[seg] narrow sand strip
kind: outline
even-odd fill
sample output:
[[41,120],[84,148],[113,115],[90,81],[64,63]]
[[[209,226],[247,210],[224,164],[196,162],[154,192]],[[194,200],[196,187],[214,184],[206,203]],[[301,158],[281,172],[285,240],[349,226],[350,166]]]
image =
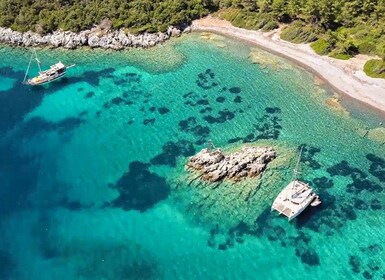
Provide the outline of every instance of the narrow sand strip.
[[229,22],[215,18],[209,17],[194,21],[192,25],[192,30],[197,31],[205,31],[219,34],[241,39],[253,43],[266,50],[290,59],[312,71],[325,81],[338,92],[342,92],[375,108],[385,112],[385,80],[368,77],[363,71],[363,67],[366,61],[372,57],[363,55],[359,55],[346,61],[318,55],[312,50],[309,44],[295,44],[281,40],[279,35],[281,31],[280,29],[265,33],[266,32],[246,30],[232,26]]

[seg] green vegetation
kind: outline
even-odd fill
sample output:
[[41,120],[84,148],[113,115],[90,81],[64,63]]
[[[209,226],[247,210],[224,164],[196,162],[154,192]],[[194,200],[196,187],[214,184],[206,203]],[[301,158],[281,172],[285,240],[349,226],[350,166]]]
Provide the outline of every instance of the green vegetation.
[[274,29],[278,27],[278,21],[274,19],[271,15],[265,14],[258,14],[252,11],[239,9],[237,8],[230,7],[228,8],[222,8],[216,15],[231,22],[233,25],[247,29],[256,30],[262,29],[268,31]]
[[300,21],[298,21],[294,22],[282,30],[281,37],[282,39],[288,41],[295,43],[307,43],[315,41],[317,37],[315,29],[311,26],[306,25]]
[[329,53],[330,51],[331,46],[330,45],[325,39],[321,38],[314,42],[310,45],[315,52],[320,55],[325,55]]
[[385,0],[254,0],[219,0],[218,5],[220,11],[217,15],[230,21],[236,26],[251,29],[262,29],[269,22],[283,23],[287,25],[280,34],[282,39],[296,43],[313,42],[312,47],[317,53],[342,59],[346,59],[358,53],[385,56]]
[[124,28],[133,33],[165,31],[170,25],[179,26],[190,23],[194,19],[213,13],[217,16],[228,20],[236,26],[249,29],[268,31],[277,28],[280,23],[287,25],[282,32],[282,39],[297,43],[310,42],[313,49],[319,54],[346,59],[358,53],[374,55],[385,57],[385,0],[51,0],[0,0],[0,26],[9,27],[15,30],[22,31],[32,30],[43,34],[59,29],[77,31],[87,29],[107,18],[114,29]]
[[0,0],[0,26],[7,27],[11,27],[13,30],[22,31],[32,30],[40,33],[47,33],[57,29],[77,31],[87,29],[107,18],[111,20],[113,28],[118,28],[125,27],[134,33],[164,31],[171,25],[177,26],[188,23],[192,20],[206,15],[211,11],[217,9],[211,0],[96,0]]
[[373,59],[368,61],[367,61],[365,65],[364,66],[364,71],[368,76],[376,78],[384,78],[385,80],[385,61],[380,59]]

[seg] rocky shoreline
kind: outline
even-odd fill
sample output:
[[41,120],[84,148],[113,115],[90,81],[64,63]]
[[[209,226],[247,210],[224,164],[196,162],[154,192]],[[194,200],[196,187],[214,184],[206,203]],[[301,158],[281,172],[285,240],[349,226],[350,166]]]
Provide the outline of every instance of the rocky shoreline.
[[255,177],[261,174],[265,169],[268,163],[272,161],[276,156],[275,150],[271,147],[261,147],[245,146],[247,147],[242,147],[240,151],[228,154],[226,154],[220,149],[212,150],[207,148],[202,150],[194,156],[191,156],[187,164],[187,170],[193,170],[201,173],[200,178],[205,181],[214,182],[218,182],[226,179],[230,179],[237,181],[247,177]]
[[122,29],[113,31],[114,30],[106,30],[96,27],[90,30],[87,30],[76,33],[69,31],[57,31],[43,36],[37,33],[29,31],[27,32],[22,32],[14,31],[9,28],[4,28],[0,27],[0,43],[16,46],[30,47],[39,46],[63,47],[67,49],[75,49],[79,47],[87,46],[93,48],[98,48],[120,50],[125,48],[136,47],[146,48],[154,46],[167,40],[172,37],[180,36],[182,32],[190,32],[192,28],[188,27],[185,28],[169,27],[167,31],[163,33],[145,33],[137,35],[134,35],[127,33]]

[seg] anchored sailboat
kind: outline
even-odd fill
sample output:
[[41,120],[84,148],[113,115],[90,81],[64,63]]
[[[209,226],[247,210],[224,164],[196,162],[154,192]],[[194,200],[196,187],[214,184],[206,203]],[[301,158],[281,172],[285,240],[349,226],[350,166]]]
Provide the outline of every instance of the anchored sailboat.
[[[59,61],[59,62],[53,65],[51,65],[49,69],[42,71],[41,67],[41,63],[37,56],[36,51],[34,50],[30,58],[30,60],[24,78],[23,83],[26,84],[34,86],[35,85],[40,85],[48,83],[59,79],[65,76],[66,74],[66,70],[70,68],[75,66],[75,64],[69,65],[67,66],[63,64],[63,63]],[[32,78],[27,80],[27,76],[33,59],[34,57],[36,61],[39,69],[38,76]]]
[[290,183],[281,191],[274,201],[271,210],[275,210],[284,215],[287,216],[289,221],[290,221],[299,215],[302,211],[306,209],[309,205],[314,206],[321,204],[321,200],[317,194],[313,192],[312,188],[307,184],[297,179],[299,166],[303,147],[301,147],[300,154],[296,166],[294,170],[292,179]]

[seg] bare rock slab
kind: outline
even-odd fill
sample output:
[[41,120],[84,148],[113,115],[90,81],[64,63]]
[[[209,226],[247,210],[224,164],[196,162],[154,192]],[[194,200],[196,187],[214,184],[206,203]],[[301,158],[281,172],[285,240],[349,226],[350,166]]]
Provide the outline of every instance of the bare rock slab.
[[201,172],[201,179],[210,182],[218,182],[226,179],[230,179],[237,181],[247,177],[255,177],[263,173],[268,163],[272,161],[276,156],[276,151],[271,147],[264,146],[264,147],[245,146],[238,152],[225,154],[221,149],[212,150],[207,148],[202,150],[197,154],[191,157],[190,158],[186,166],[187,170]]

